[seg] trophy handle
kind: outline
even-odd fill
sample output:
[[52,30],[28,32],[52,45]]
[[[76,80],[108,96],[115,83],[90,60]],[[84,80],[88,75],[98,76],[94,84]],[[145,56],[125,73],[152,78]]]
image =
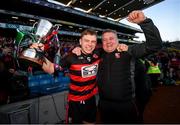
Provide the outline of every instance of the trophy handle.
[[36,27],[37,27],[38,22],[35,22],[32,27],[31,33],[32,32],[34,35],[37,29]]
[[56,28],[55,31],[58,31],[59,27],[59,26],[60,25],[56,24],[53,26]]

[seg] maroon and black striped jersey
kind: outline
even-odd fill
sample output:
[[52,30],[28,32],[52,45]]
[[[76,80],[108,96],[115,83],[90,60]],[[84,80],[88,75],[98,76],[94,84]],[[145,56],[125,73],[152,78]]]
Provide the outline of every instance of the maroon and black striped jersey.
[[96,77],[99,65],[99,63],[100,59],[99,54],[95,53],[87,55],[83,54],[82,54],[79,56],[78,56],[74,54],[70,54],[63,59],[62,58],[60,66],[64,68],[65,67],[69,69],[70,82],[71,82],[69,86],[69,91],[68,100],[77,101],[87,100],[96,94],[97,94],[98,90],[97,88]]

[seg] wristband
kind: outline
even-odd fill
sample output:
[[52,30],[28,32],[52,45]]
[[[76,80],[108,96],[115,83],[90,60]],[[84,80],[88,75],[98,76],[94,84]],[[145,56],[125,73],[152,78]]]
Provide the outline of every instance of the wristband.
[[60,69],[58,64],[54,64],[54,71],[59,71]]

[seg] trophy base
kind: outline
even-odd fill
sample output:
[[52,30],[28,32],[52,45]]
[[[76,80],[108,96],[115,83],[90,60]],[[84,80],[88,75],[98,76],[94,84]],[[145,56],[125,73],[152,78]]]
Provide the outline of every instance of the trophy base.
[[30,66],[39,70],[42,70],[43,61],[44,60],[39,57],[39,53],[34,50],[36,49],[32,49],[28,48],[30,49],[25,50],[20,54],[18,58],[20,67],[24,69],[26,69]]
[[19,64],[21,69],[26,70],[30,67],[31,67],[35,70],[42,70],[43,61],[42,61],[38,59],[34,59],[23,56],[21,56],[18,58]]
[[32,62],[32,65],[34,63],[41,66],[43,65],[43,60],[41,59],[36,58],[32,58],[21,55],[20,57],[19,55],[19,59],[22,60],[29,62],[29,64],[30,66]]

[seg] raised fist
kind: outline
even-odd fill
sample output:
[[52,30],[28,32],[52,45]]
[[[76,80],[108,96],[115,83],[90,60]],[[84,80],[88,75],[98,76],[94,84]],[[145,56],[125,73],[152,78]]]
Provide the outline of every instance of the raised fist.
[[134,10],[136,11],[132,11],[131,14],[130,12],[127,18],[128,21],[132,23],[138,24],[144,21],[146,18],[143,12],[139,10]]

